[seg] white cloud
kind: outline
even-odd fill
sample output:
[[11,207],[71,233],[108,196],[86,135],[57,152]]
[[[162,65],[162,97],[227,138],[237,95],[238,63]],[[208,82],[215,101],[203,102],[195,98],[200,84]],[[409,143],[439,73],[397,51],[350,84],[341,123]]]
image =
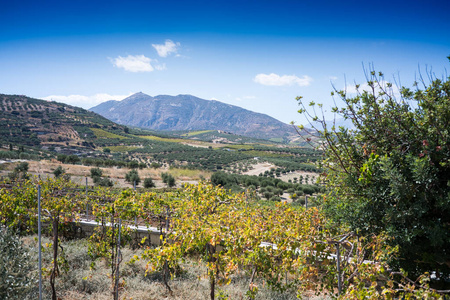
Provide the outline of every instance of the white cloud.
[[335,76],[331,76],[328,78],[332,81],[334,81],[338,79],[339,78]]
[[121,100],[133,94],[131,93],[124,95],[111,95],[104,93],[99,93],[94,95],[89,96],[79,95],[70,95],[66,96],[62,95],[52,95],[41,98],[45,100],[60,102],[75,106],[81,107],[87,109],[95,106],[103,102],[110,100]]
[[[154,67],[155,69],[159,71],[164,70],[166,70],[166,64],[164,63],[162,64],[155,64]],[[153,60],[156,62],[154,63],[157,63],[157,60]]]
[[255,76],[254,81],[260,84],[270,86],[290,86],[294,85],[305,86],[309,86],[313,80],[312,78],[306,75],[300,78],[294,75],[282,75],[282,76],[272,73],[270,74],[259,74]]
[[152,45],[156,50],[159,56],[162,57],[166,57],[170,54],[172,53],[176,54],[177,53],[180,46],[180,42],[174,43],[172,40],[168,39],[165,42],[165,44],[152,44]]
[[151,65],[152,59],[149,58],[143,55],[129,55],[126,57],[118,56],[118,57],[111,60],[115,67],[122,68],[127,71],[132,72],[152,72],[155,68]]

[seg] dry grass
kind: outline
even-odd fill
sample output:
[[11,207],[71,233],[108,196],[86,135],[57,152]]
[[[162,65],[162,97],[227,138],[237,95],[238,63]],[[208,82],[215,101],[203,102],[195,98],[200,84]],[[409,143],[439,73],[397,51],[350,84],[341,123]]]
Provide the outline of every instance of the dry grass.
[[[65,169],[66,173],[70,175],[72,182],[84,185],[87,176],[89,186],[94,184],[90,177],[90,170],[93,166],[74,165],[70,164],[64,164],[56,160],[47,161],[43,160],[41,161],[28,161],[29,165],[29,172],[34,175],[38,175],[44,179],[49,176],[53,177],[53,171],[60,166]],[[202,179],[210,179],[212,172],[200,170],[176,169],[171,169],[163,168],[155,169],[148,168],[137,171],[141,179],[141,186],[142,186],[144,179],[149,177],[152,178],[157,188],[162,188],[167,186],[162,182],[161,175],[162,172],[167,172],[173,175],[176,180],[176,187],[180,187],[185,183],[195,184]],[[119,168],[115,167],[105,168],[99,167],[103,172],[103,176],[109,177],[113,182],[115,187],[132,187],[132,185],[125,181],[125,175],[131,170],[127,168]],[[6,163],[0,165],[0,175],[5,176],[12,171],[17,163]]]

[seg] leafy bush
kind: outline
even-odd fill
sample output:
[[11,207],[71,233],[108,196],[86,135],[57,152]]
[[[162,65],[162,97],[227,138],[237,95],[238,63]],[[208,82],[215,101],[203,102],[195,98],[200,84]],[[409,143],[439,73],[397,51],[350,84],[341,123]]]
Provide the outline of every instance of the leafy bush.
[[172,187],[176,185],[175,179],[171,174],[167,173],[161,173],[161,177],[162,177],[164,183],[167,184],[168,187]]
[[[393,83],[387,82],[382,73],[371,70],[366,83],[356,86],[357,92],[353,95],[348,95],[345,90],[332,92],[343,102],[342,107],[334,107],[333,111],[341,117],[352,122],[355,129],[331,127],[317,115],[312,117],[320,123],[317,127],[324,138],[325,159],[323,164],[327,182],[331,190],[324,204],[326,212],[338,224],[344,223],[356,232],[367,235],[385,232],[391,237],[390,246],[399,246],[399,255],[392,267],[405,269],[410,275],[417,276],[424,272],[439,272],[442,278],[450,274],[450,186],[450,127],[450,77],[439,79],[431,71],[428,75],[428,82],[421,80],[420,84],[414,83],[412,89],[404,87],[396,87]],[[299,112],[314,111],[315,102],[310,102],[311,109],[307,109],[299,97],[301,108]]]
[[28,162],[21,162],[14,168],[13,172],[9,174],[9,176],[12,180],[16,180],[25,179],[23,180],[29,179],[28,171],[29,167],[29,166]]
[[155,187],[155,183],[153,182],[152,178],[148,177],[149,178],[145,178],[144,181],[144,187],[147,188],[151,188]]
[[30,275],[30,259],[28,253],[24,248],[18,236],[14,234],[9,230],[0,229],[0,299],[24,299],[30,293],[33,282],[33,279]]
[[137,186],[139,184],[141,180],[138,174],[137,170],[134,170],[134,169],[130,171],[125,175],[125,180],[131,184],[133,184],[135,182]]
[[57,177],[58,177],[64,174],[65,173],[65,169],[63,168],[61,167],[63,166],[58,166],[53,172],[54,176]]
[[102,176],[103,172],[100,168],[91,168],[90,170],[91,178],[100,177]]
[[151,168],[157,169],[161,167],[161,165],[160,164],[156,162],[152,162],[151,164]]
[[94,180],[97,185],[107,187],[112,187],[114,185],[111,179],[109,178],[104,178],[100,177],[96,180]]
[[103,171],[99,168],[92,168],[90,169],[91,177],[93,180],[94,184],[101,186],[107,187],[111,187],[113,186],[113,182],[108,178],[102,178]]

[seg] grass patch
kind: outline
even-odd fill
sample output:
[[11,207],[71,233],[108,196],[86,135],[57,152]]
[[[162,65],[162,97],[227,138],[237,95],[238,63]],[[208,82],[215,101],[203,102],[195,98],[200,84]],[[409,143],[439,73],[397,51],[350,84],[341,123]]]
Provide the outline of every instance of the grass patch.
[[113,152],[125,152],[133,150],[138,148],[140,147],[132,146],[110,146],[106,147],[108,148]]
[[276,153],[271,153],[266,151],[252,150],[245,152],[245,153],[251,156],[259,157],[263,157],[280,158],[290,157],[294,156],[292,154]]
[[200,180],[201,178],[208,179],[212,176],[212,172],[207,171],[203,170],[189,169],[185,169],[171,168],[171,169],[167,171],[176,178],[188,178],[194,180]]
[[97,138],[113,138],[124,139],[128,139],[128,137],[126,137],[109,132],[102,129],[96,128],[90,128],[93,132]]
[[270,138],[269,140],[274,142],[281,143],[284,141],[282,138]]
[[184,136],[189,137],[202,134],[212,132],[214,132],[214,130],[205,130],[201,131],[194,131],[183,134],[181,135]]
[[158,141],[168,142],[179,143],[183,143],[187,141],[183,139],[171,138],[166,138],[155,136],[149,135],[147,136],[135,136],[137,137],[151,140]]

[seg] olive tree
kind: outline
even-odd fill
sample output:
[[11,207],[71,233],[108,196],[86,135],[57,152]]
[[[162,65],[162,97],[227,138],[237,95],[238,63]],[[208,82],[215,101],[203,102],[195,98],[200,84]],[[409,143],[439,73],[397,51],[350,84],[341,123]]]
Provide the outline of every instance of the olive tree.
[[366,74],[367,83],[356,86],[356,94],[350,94],[343,90],[334,90],[331,95],[340,99],[344,105],[332,108],[334,113],[352,122],[354,129],[337,127],[325,122],[322,105],[313,103],[305,104],[301,97],[297,98],[301,107],[299,112],[305,115],[322,137],[325,156],[323,163],[324,178],[329,188],[329,193],[325,198],[323,206],[335,222],[348,227],[360,234],[377,234],[385,231],[391,238],[391,244],[399,246],[399,258],[392,262],[393,266],[402,267],[413,275],[426,271],[435,271],[439,274],[450,274],[450,194],[450,78],[440,79],[432,74],[427,74],[427,80],[422,79],[415,83],[412,88],[398,87],[394,84],[386,81],[383,74],[372,70]]

